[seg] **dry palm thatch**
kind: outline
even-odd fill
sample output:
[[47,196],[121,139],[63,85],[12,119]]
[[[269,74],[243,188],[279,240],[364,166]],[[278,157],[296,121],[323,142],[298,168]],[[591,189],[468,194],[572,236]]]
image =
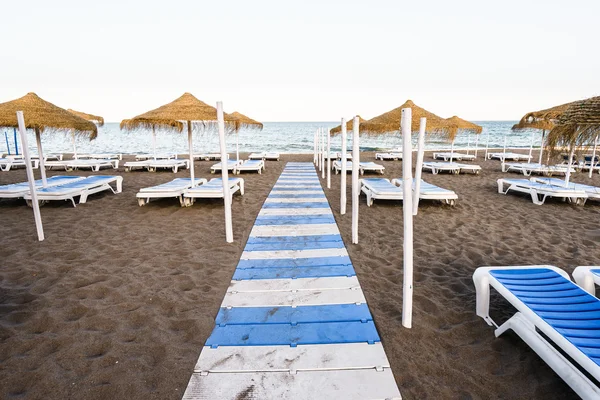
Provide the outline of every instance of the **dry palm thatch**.
[[412,108],[412,121],[411,132],[418,132],[420,124],[420,118],[427,117],[426,131],[430,133],[448,133],[446,121],[440,117],[422,108],[415,105],[411,100],[407,100],[403,105],[395,109],[373,118],[361,124],[360,128],[361,132],[372,133],[391,133],[400,131],[401,110],[405,108]]
[[600,133],[600,96],[572,103],[562,114],[548,135],[547,141],[547,145],[553,154],[562,148],[566,147],[572,150],[586,146],[593,142]]
[[[353,127],[353,122],[354,118],[350,118],[346,123],[346,127],[348,132],[352,131]],[[332,134],[337,134],[341,133],[341,125],[337,126],[330,130]],[[362,124],[368,121],[362,118],[363,117],[358,116],[359,120],[359,126],[362,126]]]
[[76,111],[71,109],[67,109],[69,112],[89,121],[95,122],[99,126],[103,126],[104,124],[104,119],[103,117],[85,113],[84,112]]
[[475,134],[480,134],[482,131],[482,127],[478,125],[468,121],[462,119],[456,116],[454,116],[445,120],[447,125],[447,131],[449,140],[454,140],[459,130],[460,131],[466,131],[471,132]]
[[237,130],[243,128],[252,129],[256,129],[263,130],[263,124],[244,115],[236,111],[228,115],[234,120]]
[[555,106],[547,109],[526,113],[519,122],[512,127],[513,130],[532,129],[548,130],[552,129],[559,118],[570,106],[577,103],[577,101]]
[[30,93],[18,99],[0,104],[0,126],[7,127],[18,127],[16,112],[23,111],[26,128],[35,130],[39,132],[61,130],[67,130],[79,135],[84,135],[92,139],[96,138],[97,134],[97,128],[95,124],[77,116],[57,106],[42,99],[34,93]]
[[[180,97],[173,101],[158,108],[132,118],[121,121],[121,129],[130,130],[141,129],[160,129],[182,131],[185,125],[183,122],[188,122],[201,128],[213,128],[217,126],[217,109],[199,100],[191,94],[186,92]],[[235,130],[236,125],[234,119],[227,114],[223,114],[227,128]]]

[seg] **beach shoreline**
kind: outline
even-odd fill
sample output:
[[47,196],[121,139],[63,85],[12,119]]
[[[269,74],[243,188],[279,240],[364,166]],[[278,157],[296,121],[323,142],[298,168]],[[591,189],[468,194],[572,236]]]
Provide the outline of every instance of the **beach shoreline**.
[[[175,174],[103,170],[99,174],[124,176],[124,191],[116,196],[107,192],[89,197],[88,203],[75,208],[59,201],[40,208],[47,240],[37,242],[32,211],[21,201],[0,201],[2,246],[0,252],[0,398],[180,399],[202,347],[213,328],[215,318],[259,209],[287,161],[312,161],[312,154],[283,154],[279,162],[268,161],[263,175],[245,173],[246,195],[233,197],[234,244],[225,243],[223,208],[220,200],[201,201],[189,208],[181,208],[176,200],[160,200],[139,208],[134,194],[141,188],[190,175],[188,170]],[[551,264],[571,272],[576,265],[600,265],[600,229],[596,228],[600,209],[593,201],[582,207],[551,200],[544,206],[535,206],[526,196],[497,194],[496,178],[523,176],[501,173],[499,161],[482,160],[484,150],[480,146],[476,163],[484,167],[480,175],[423,174],[423,180],[455,191],[459,197],[456,208],[423,201],[414,222],[414,326],[411,330],[401,327],[402,293],[402,202],[377,201],[369,208],[361,195],[358,245],[350,245],[351,214],[339,215],[340,177],[332,173],[332,189],[321,181],[368,302],[403,398],[503,398],[558,399],[577,398],[573,392],[542,360],[513,333],[495,339],[492,328],[475,315],[475,293],[471,276],[477,266]],[[511,307],[494,295],[491,312],[502,321],[510,315]],[[401,177],[401,161],[376,161],[386,167],[384,177],[391,179]],[[0,173],[0,184],[26,181],[24,169]],[[210,167],[216,162],[196,161],[196,177],[211,178]],[[573,174],[573,181],[600,186],[600,175]],[[361,153],[361,160],[375,161],[373,152]],[[93,173],[78,171],[65,174],[87,176]],[[52,170],[48,176],[66,173]]]

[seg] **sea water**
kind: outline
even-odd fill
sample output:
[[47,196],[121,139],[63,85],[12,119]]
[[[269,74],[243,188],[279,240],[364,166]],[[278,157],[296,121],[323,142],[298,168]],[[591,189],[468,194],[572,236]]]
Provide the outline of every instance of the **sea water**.
[[[276,151],[282,153],[313,153],[313,133],[319,128],[330,129],[340,124],[336,122],[265,122],[263,130],[242,130],[228,135],[226,139],[228,152],[234,153],[238,139],[240,152]],[[98,137],[91,141],[82,137],[76,138],[75,143],[78,153],[111,153],[134,154],[152,152],[152,135],[150,131],[142,130],[131,132],[120,131],[118,123],[107,123],[98,129]],[[477,148],[484,148],[488,141],[490,147],[503,147],[505,135],[507,146],[529,148],[533,136],[535,147],[539,147],[542,134],[538,131],[515,132],[510,129],[516,121],[480,121],[476,123],[483,127],[483,131],[477,140]],[[188,152],[187,131],[181,133],[157,132],[156,145],[157,153],[171,153],[184,154]],[[360,151],[375,151],[401,147],[400,132],[382,135],[360,135]],[[72,137],[69,133],[53,132],[45,132],[41,134],[44,153],[73,153]],[[213,131],[201,132],[193,131],[194,153],[219,152],[218,134]],[[0,153],[8,153],[6,139],[12,154],[15,150],[13,130],[2,128],[0,132]],[[454,144],[455,149],[475,148],[477,136],[473,134],[459,133]],[[426,135],[426,149],[450,149],[450,143],[441,136]],[[341,135],[332,136],[331,146],[333,151],[340,151]],[[37,154],[35,138],[30,132],[28,141],[33,153]],[[413,142],[416,147],[416,135],[413,135]],[[347,147],[351,149],[351,139]]]

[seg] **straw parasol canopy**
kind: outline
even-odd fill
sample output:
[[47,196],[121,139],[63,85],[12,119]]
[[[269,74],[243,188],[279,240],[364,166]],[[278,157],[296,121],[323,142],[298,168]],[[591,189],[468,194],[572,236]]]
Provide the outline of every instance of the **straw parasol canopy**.
[[263,130],[263,124],[240,113],[236,111],[228,115],[233,119],[237,129],[245,128],[250,129],[256,129]]
[[[354,118],[350,118],[346,123],[347,132],[348,131],[352,131],[353,129],[353,124]],[[337,134],[341,133],[341,125],[339,125],[330,130],[332,134]],[[358,115],[360,127],[362,127],[364,123],[368,121]]]
[[85,113],[84,112],[76,111],[71,109],[67,109],[69,112],[89,121],[95,122],[99,126],[103,126],[104,124],[104,119],[103,117]]
[[552,151],[562,146],[572,149],[587,145],[595,140],[600,133],[600,96],[596,96],[585,100],[574,102],[561,114],[556,123],[548,135],[547,144]]
[[552,129],[559,118],[570,106],[577,103],[577,101],[555,106],[547,109],[526,113],[519,122],[512,127],[513,130],[532,129],[548,130]]
[[18,127],[16,112],[23,111],[26,128],[33,129],[37,132],[60,130],[68,130],[80,135],[89,137],[90,140],[97,138],[97,126],[93,123],[73,114],[68,111],[42,99],[34,93],[30,93],[18,99],[0,104],[0,126],[7,127]]
[[482,131],[482,127],[478,125],[468,121],[462,119],[456,116],[445,119],[447,126],[447,130],[448,136],[450,140],[454,140],[459,130],[460,131],[466,131],[471,132],[475,134],[480,134]]
[[[191,94],[186,92],[180,97],[175,100],[156,109],[147,112],[130,119],[123,120],[121,123],[121,129],[129,130],[144,129],[158,129],[175,130],[179,132],[183,131],[184,126],[183,122],[187,122],[200,128],[214,128],[217,124],[217,109],[201,101]],[[228,114],[224,114],[225,123],[228,128],[236,130],[236,125],[235,120]]]
[[361,132],[374,133],[390,133],[400,131],[401,110],[405,108],[412,108],[412,122],[411,131],[415,132],[419,130],[420,122],[420,118],[427,117],[426,131],[430,133],[448,133],[446,121],[442,118],[416,105],[411,100],[407,100],[404,104],[399,107],[371,119],[361,124],[360,128]]

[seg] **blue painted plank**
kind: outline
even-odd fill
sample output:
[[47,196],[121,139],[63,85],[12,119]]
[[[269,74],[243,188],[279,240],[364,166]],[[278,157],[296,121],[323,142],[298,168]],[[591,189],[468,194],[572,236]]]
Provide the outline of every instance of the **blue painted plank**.
[[294,244],[301,243],[299,244],[309,243],[316,242],[314,243],[333,242],[341,242],[342,238],[340,234],[325,234],[327,235],[287,236],[256,237],[249,237],[246,244],[269,244],[273,243],[278,244],[283,244],[290,243]]
[[315,235],[313,236],[286,236],[264,237],[250,237],[243,251],[258,251],[295,250],[343,248],[345,247],[340,235]]
[[310,267],[352,266],[351,259],[347,256],[334,256],[332,257],[297,258],[295,259],[290,258],[284,259],[264,259],[240,260],[236,269],[265,268],[287,268]]
[[318,202],[296,203],[267,203],[263,204],[263,209],[278,208],[329,208],[329,204],[326,200],[322,202]]
[[259,268],[239,269],[235,270],[232,280],[274,279],[285,279],[329,277],[345,276],[349,277],[357,275],[351,265],[337,265],[335,266],[301,267],[296,267],[292,268],[286,267],[279,267]]
[[205,344],[214,348],[221,346],[248,346],[271,345],[289,345],[293,347],[297,345],[346,343],[368,343],[372,344],[381,341],[372,320],[365,323],[355,322],[311,323],[292,325],[283,324],[263,325],[228,325],[224,327],[216,326]]
[[372,317],[366,304],[334,304],[336,305],[304,306],[293,307],[289,306],[271,307],[236,307],[229,309],[223,307],[220,309],[216,319],[216,324],[222,327],[229,325],[272,324],[289,324],[294,325],[299,323],[334,322],[363,322],[372,321]]
[[316,185],[305,188],[300,188],[288,187],[294,185],[283,186],[279,186],[279,188],[276,184],[273,188],[273,190],[280,191],[289,191],[308,190],[312,190],[321,189],[321,185]]
[[322,193],[307,193],[305,194],[269,194],[268,198],[320,198],[324,199],[327,197]]
[[273,216],[268,216],[258,217],[255,222],[255,226],[274,225],[293,225],[316,224],[326,224],[335,223],[334,215],[326,214],[322,214],[318,215],[314,215],[308,216],[303,215]]

